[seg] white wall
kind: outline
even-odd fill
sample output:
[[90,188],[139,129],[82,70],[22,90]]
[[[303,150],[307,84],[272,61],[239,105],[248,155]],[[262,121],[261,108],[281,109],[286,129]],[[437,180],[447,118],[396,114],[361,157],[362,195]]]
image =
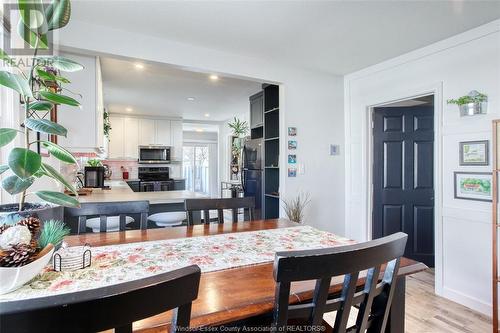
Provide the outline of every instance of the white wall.
[[286,178],[285,145],[287,140],[283,140],[281,159],[281,191],[286,196],[293,195],[297,190],[311,191],[312,203],[309,211],[308,222],[312,225],[341,234],[344,234],[344,200],[343,196],[344,180],[344,155],[334,157],[328,156],[328,143],[343,144],[343,111],[342,78],[320,73],[316,73],[289,67],[281,63],[279,59],[272,61],[266,61],[175,42],[164,39],[132,33],[73,20],[60,34],[60,42],[64,47],[123,56],[171,64],[213,72],[255,79],[261,81],[282,83],[283,89],[281,103],[283,114],[282,131],[288,126],[297,126],[299,133],[299,145],[303,146],[298,157],[304,162],[306,173],[294,179]]
[[[436,140],[437,146],[436,200],[436,291],[441,295],[488,314],[491,306],[491,203],[453,199],[453,171],[491,171],[491,167],[459,167],[459,141],[491,139],[491,120],[500,117],[500,20],[408,54],[346,76],[345,81],[346,149],[346,231],[348,236],[360,240],[368,239],[369,180],[368,107],[381,103],[432,91],[437,93],[436,111],[438,116]],[[456,105],[447,105],[445,100],[467,94],[470,90],[477,90],[490,96],[488,115],[461,118]]]

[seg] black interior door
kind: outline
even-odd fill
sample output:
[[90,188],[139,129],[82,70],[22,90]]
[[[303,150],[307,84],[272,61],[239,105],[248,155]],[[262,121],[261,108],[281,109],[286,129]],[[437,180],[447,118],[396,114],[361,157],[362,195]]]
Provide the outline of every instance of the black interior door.
[[434,139],[434,111],[433,106],[415,106],[413,107],[387,107],[375,108],[373,118],[374,154],[373,187],[373,238],[379,238],[400,231],[407,233],[409,237],[406,249],[405,256],[423,262],[429,266],[434,268],[434,179],[433,175]]

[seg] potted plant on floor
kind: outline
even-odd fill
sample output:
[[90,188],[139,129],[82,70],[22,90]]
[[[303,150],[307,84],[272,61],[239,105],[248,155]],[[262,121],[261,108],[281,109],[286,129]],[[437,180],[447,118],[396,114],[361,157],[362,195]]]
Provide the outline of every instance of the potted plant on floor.
[[[16,139],[17,135],[22,135],[23,144],[10,150],[6,163],[0,166],[0,172],[3,176],[1,187],[10,194],[18,198],[18,204],[0,205],[0,213],[3,219],[0,223],[14,224],[24,218],[37,215],[44,220],[52,217],[54,207],[61,206],[79,207],[78,200],[59,191],[43,190],[28,192],[29,188],[42,178],[48,177],[61,184],[76,195],[76,190],[56,169],[42,159],[41,154],[32,150],[36,146],[43,147],[55,158],[64,163],[75,164],[77,159],[68,151],[50,140],[36,140],[29,134],[38,132],[53,136],[67,136],[67,130],[58,123],[35,116],[40,112],[50,112],[55,105],[62,104],[79,107],[80,103],[72,97],[63,94],[63,85],[70,82],[58,73],[83,70],[83,66],[69,59],[57,56],[38,56],[39,49],[48,49],[47,34],[68,25],[71,12],[70,0],[54,0],[47,6],[43,5],[41,0],[29,2],[19,0],[18,5],[21,15],[18,26],[19,35],[34,49],[30,67],[24,68],[0,48],[0,61],[11,66],[11,71],[0,71],[0,85],[10,88],[19,93],[24,109],[24,119],[21,129],[11,128],[0,128],[0,147],[4,147]],[[50,204],[27,203],[27,197],[34,195]]]
[[283,207],[286,215],[289,220],[295,222],[300,223],[304,223],[304,211],[310,202],[310,194],[305,194],[299,193],[296,197],[289,199],[283,199]]

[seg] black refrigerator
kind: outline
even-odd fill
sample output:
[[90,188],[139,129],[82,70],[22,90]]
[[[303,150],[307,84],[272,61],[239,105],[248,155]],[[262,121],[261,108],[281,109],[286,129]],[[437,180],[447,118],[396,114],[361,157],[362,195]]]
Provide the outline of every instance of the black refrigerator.
[[263,192],[263,139],[253,139],[245,142],[243,152],[242,184],[245,197],[255,197],[255,219],[259,219],[263,218],[262,205],[264,193]]

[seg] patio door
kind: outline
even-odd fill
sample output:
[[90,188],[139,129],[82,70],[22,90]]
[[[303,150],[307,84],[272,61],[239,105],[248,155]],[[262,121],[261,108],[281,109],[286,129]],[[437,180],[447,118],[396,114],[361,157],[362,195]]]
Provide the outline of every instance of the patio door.
[[216,195],[217,189],[217,144],[207,143],[194,143],[184,143],[183,148],[183,176],[186,180],[186,190],[206,194],[212,196]]

